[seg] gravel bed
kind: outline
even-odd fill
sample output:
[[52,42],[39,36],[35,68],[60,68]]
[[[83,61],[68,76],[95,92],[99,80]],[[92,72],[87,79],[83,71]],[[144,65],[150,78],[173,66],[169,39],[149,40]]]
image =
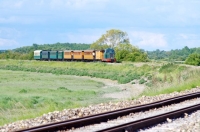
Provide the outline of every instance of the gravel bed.
[[164,123],[160,124],[159,124],[155,126],[144,130],[140,130],[139,132],[200,132],[200,110],[197,111],[190,114],[185,113],[185,114],[184,118],[180,118],[173,120],[175,119],[167,119],[169,120]]
[[200,87],[198,87],[190,90],[186,90],[181,92],[174,92],[170,94],[163,94],[151,97],[147,96],[143,96],[140,98],[136,100],[126,101],[122,101],[115,103],[103,103],[96,105],[92,105],[87,107],[72,109],[65,109],[61,111],[58,111],[50,112],[39,117],[32,119],[23,120],[8,124],[4,125],[5,126],[0,126],[0,132],[16,131],[16,130],[28,128],[45,124],[50,123],[62,121],[72,119],[86,116],[100,113],[110,111],[124,108],[137,105],[145,104],[161,100],[178,96],[191,93],[200,92]]
[[[76,132],[80,132],[82,131],[87,132],[96,131],[111,127],[126,123],[127,123],[141,119],[149,117],[154,116],[168,112],[176,110],[187,107],[200,103],[200,98],[194,98],[196,99],[189,100],[179,103],[166,106],[165,106],[161,108],[156,109],[152,109],[148,111],[134,113],[130,113],[129,115],[121,117],[116,118],[118,119],[111,120],[107,122],[105,122],[98,124],[88,126],[76,129],[70,131]],[[173,130],[174,128],[174,126],[170,126],[164,127],[162,128],[162,126],[156,129],[152,130],[152,132],[158,131],[161,127],[163,130],[164,131],[168,131],[169,129],[169,128]],[[172,119],[166,119],[167,122],[172,122]]]

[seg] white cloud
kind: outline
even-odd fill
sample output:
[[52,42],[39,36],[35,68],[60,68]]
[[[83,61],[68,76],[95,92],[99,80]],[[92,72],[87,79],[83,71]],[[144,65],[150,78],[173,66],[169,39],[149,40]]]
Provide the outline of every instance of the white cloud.
[[88,10],[90,8],[94,8],[94,7],[96,8],[101,7],[101,6],[106,4],[109,1],[107,0],[51,0],[50,3],[50,7],[54,9],[56,9],[65,8],[66,10],[71,9],[75,10],[78,9],[83,9]]
[[97,40],[99,37],[99,35],[85,34],[66,34],[66,42],[70,42],[81,43],[86,43],[90,44]]
[[17,23],[26,24],[41,23],[45,22],[46,20],[45,21],[46,18],[30,16],[24,16],[26,17],[20,16],[11,16],[7,17],[0,17],[0,23],[15,23],[16,24]]
[[19,43],[14,40],[10,39],[6,39],[0,38],[0,49],[10,49],[11,48],[12,50],[12,47],[16,47],[18,44]]
[[10,8],[14,9],[18,9],[22,8],[25,3],[27,0],[14,0],[16,1],[11,0],[7,0],[5,1],[0,1],[0,7],[7,9]]
[[1,38],[12,39],[10,38],[14,39],[18,38],[22,36],[22,33],[14,28],[0,28],[0,36]]
[[[97,8],[103,5],[109,4],[107,3],[111,1],[109,0],[37,0],[33,1],[27,0],[7,0],[5,1],[0,1],[0,7],[6,9],[16,9],[23,8],[23,10],[26,9],[27,11],[31,9],[38,9],[38,6],[42,6],[42,9],[48,9],[49,7],[55,9],[63,9],[68,10],[69,8],[74,10],[83,8],[87,10],[88,8]],[[95,4],[95,7],[94,6]]]
[[167,41],[165,39],[165,35],[163,34],[158,33],[144,32],[130,32],[129,35],[131,43],[138,46],[140,48],[149,49],[153,49],[157,48],[157,49],[161,48],[164,49],[168,48]]
[[192,40],[190,39],[196,40],[200,38],[200,35],[198,34],[187,34],[181,33],[180,35],[179,33],[177,39],[185,39]]
[[200,41],[199,37],[200,39],[200,34],[191,34],[187,33],[189,34],[185,33],[179,33],[181,34],[177,34],[174,40],[174,44],[175,43],[180,46],[182,47],[187,46],[191,48],[196,47],[200,47]]
[[23,35],[22,33],[14,28],[0,28],[0,50],[3,49],[12,49],[17,47],[20,46],[18,42],[19,41],[19,37],[20,39]]
[[185,34],[179,34],[179,37],[182,39],[188,39],[188,36]]
[[24,1],[19,1],[13,4],[13,6],[17,8],[21,8],[23,5]]
[[7,23],[16,22],[17,21],[17,17],[13,16],[9,16],[11,17],[5,18],[6,17],[2,18],[4,17],[0,18],[0,23]]
[[107,29],[108,30],[110,29],[93,28],[82,28],[80,29],[79,29],[73,32],[60,33],[57,37],[62,41],[66,42],[70,42],[74,43],[72,42],[79,43],[86,43],[90,44],[94,42],[101,37],[102,34],[106,33]]

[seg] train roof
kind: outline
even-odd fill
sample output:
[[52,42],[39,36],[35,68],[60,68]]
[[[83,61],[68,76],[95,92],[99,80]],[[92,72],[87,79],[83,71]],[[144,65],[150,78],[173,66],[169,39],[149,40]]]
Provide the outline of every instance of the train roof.
[[84,52],[94,52],[96,50],[84,50]]
[[85,50],[73,50],[73,52],[83,52]]
[[64,52],[70,52],[74,50],[72,50],[64,50]]
[[33,52],[41,52],[43,50],[36,50]]

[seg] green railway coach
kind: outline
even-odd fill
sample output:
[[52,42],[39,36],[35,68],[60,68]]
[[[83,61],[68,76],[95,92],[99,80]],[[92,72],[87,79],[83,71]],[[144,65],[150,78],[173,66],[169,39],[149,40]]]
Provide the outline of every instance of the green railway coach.
[[42,53],[41,55],[42,50],[37,50],[35,51],[34,52],[34,59],[36,60],[40,60],[42,56]]
[[62,51],[58,51],[58,60],[63,60],[64,58],[64,52]]
[[58,58],[58,51],[50,51],[50,60],[57,60]]
[[43,50],[42,52],[42,56],[41,59],[44,60],[50,60],[50,52],[48,51]]

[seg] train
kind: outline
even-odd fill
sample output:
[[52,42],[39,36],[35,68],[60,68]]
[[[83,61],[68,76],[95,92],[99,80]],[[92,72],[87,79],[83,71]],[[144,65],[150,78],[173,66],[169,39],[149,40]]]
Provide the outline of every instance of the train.
[[111,62],[116,62],[115,56],[115,52],[114,49],[110,48],[108,48],[104,50],[35,50],[34,53],[34,59],[36,60],[53,61],[94,61]]

